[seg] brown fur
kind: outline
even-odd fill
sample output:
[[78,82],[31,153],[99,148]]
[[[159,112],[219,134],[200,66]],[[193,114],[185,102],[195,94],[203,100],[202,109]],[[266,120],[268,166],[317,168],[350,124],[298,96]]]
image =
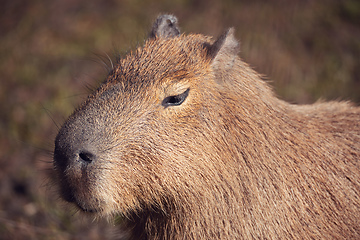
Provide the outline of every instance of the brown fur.
[[[55,144],[55,166],[64,198],[85,210],[103,216],[122,214],[126,220],[123,227],[131,239],[360,239],[360,108],[345,102],[331,102],[300,106],[289,104],[275,97],[268,85],[246,64],[236,56],[238,46],[231,29],[214,42],[210,38],[199,35],[177,35],[177,31],[161,29],[165,34],[157,34],[156,28],[143,46],[121,60],[107,79],[70,117],[59,132]],[[189,95],[181,105],[165,107],[161,104],[164,98],[181,94],[189,88]]]

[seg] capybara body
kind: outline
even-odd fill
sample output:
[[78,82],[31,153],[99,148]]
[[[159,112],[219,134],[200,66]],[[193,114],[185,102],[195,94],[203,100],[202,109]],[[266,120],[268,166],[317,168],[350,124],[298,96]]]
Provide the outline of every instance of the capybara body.
[[292,105],[278,99],[262,78],[237,56],[239,47],[231,28],[216,40],[200,35],[180,35],[176,23],[176,17],[164,14],[156,20],[148,40],[143,45],[119,61],[102,85],[71,115],[61,128],[55,141],[54,164],[63,198],[77,205],[80,209],[102,216],[122,215],[124,220],[122,228],[130,239],[360,239],[360,108],[346,102],[331,102],[308,105]]

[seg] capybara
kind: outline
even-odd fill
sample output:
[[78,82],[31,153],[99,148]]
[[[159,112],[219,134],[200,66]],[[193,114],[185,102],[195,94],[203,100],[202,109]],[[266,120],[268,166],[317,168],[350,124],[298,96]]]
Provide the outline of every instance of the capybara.
[[119,216],[123,218],[121,227],[129,239],[360,239],[360,108],[348,102],[319,102],[309,105],[294,105],[278,99],[265,81],[237,56],[239,47],[232,28],[215,40],[199,34],[182,35],[179,31],[176,17],[162,14],[155,22],[149,37],[143,45],[119,60],[106,79],[75,111],[62,126],[55,140],[54,166],[63,198],[75,204],[83,211],[106,217]]

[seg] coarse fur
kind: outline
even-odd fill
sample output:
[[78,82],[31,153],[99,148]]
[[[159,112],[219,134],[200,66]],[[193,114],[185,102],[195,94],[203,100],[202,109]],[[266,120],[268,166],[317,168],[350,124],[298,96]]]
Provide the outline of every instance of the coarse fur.
[[[69,118],[61,128],[55,141],[54,163],[62,195],[66,201],[75,203],[80,209],[101,216],[123,215],[122,229],[127,232],[130,239],[360,239],[360,108],[348,102],[320,102],[310,105],[293,105],[276,98],[266,82],[236,55],[240,47],[234,37],[233,28],[227,31],[215,41],[202,35],[180,35],[173,16],[165,15],[157,20],[148,40],[140,47],[119,61],[106,80]],[[164,105],[164,100],[182,94],[189,90],[183,102],[177,105]]]

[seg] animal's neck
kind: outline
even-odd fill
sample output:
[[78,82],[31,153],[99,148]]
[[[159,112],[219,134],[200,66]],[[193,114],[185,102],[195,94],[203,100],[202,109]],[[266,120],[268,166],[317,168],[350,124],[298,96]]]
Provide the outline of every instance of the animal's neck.
[[[157,209],[145,211],[132,215],[133,220],[129,220],[126,229],[132,229],[131,235],[131,239],[214,239],[231,239],[231,235],[234,236],[234,232],[229,231],[240,227],[238,226],[231,226],[231,222],[226,219],[229,217],[229,209],[235,209],[235,206],[230,206],[225,202],[223,202],[224,198],[219,195],[220,198],[218,204],[219,208],[215,206],[211,196],[207,199],[203,196],[198,196],[199,198],[197,202],[187,206],[172,207],[166,210],[162,209],[162,210]],[[233,218],[235,221],[235,212]]]

